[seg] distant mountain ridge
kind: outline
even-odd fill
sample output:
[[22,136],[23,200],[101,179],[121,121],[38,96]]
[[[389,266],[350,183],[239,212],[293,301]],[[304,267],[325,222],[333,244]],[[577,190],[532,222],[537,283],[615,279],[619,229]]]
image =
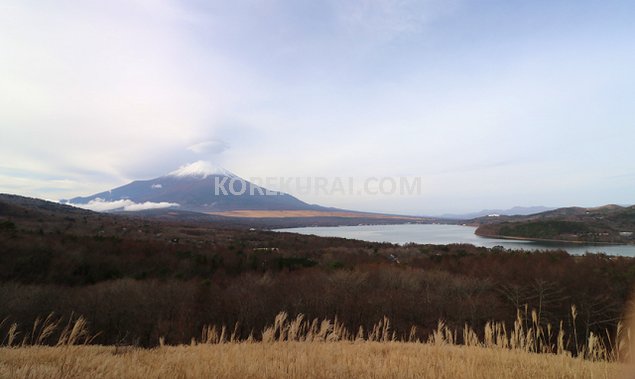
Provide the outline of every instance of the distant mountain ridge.
[[540,213],[553,210],[556,208],[541,206],[532,206],[526,207],[520,206],[516,206],[509,209],[487,209],[476,212],[467,213],[463,214],[444,214],[437,217],[447,219],[467,220],[486,216],[495,215],[513,216],[518,215],[528,215]]

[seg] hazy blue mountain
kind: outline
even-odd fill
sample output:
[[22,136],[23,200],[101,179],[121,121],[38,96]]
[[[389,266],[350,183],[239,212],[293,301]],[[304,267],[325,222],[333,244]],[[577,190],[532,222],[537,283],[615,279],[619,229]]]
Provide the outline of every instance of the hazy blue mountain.
[[439,218],[454,219],[464,219],[464,220],[482,217],[492,215],[510,216],[519,215],[529,215],[553,210],[556,209],[551,207],[537,206],[533,206],[527,207],[518,206],[508,209],[487,209],[476,212],[461,214],[445,214],[438,216]]

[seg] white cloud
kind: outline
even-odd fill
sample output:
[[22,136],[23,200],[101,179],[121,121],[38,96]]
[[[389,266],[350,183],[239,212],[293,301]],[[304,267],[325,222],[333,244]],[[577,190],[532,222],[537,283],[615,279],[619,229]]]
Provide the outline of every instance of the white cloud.
[[91,201],[86,204],[79,204],[69,203],[69,205],[98,212],[104,212],[117,210],[130,211],[137,211],[153,209],[160,209],[174,207],[178,207],[179,203],[159,202],[152,202],[136,203],[127,199],[111,201],[106,201],[100,198]]
[[363,35],[375,42],[389,40],[402,34],[415,33],[422,31],[427,25],[436,19],[454,11],[459,5],[459,1],[453,0],[349,0],[337,0],[334,4],[340,22],[352,32]]
[[137,211],[153,209],[158,209],[174,207],[178,207],[179,205],[178,203],[160,202],[145,202],[143,203],[135,203],[128,205],[124,206],[124,211]]
[[[0,122],[4,131],[0,143],[0,162],[10,162],[23,178],[31,178],[40,172],[54,173],[63,179],[83,180],[81,172],[91,171],[110,176],[109,186],[137,178],[130,176],[130,162],[136,162],[136,172],[147,171],[168,152],[181,151],[196,142],[209,138],[220,110],[233,96],[231,92],[219,88],[233,88],[230,70],[220,55],[197,49],[189,33],[199,17],[185,5],[167,0],[149,2],[144,0],[78,3],[71,6],[44,1],[37,4],[10,0],[0,4],[0,86]],[[172,156],[175,161],[161,169],[170,171],[186,161]],[[61,197],[70,197],[84,193],[80,188],[65,190]],[[95,183],[91,177],[91,191],[101,190],[104,183]],[[33,190],[22,186],[18,192],[25,193]]]
[[229,148],[229,145],[225,142],[218,139],[206,141],[189,146],[187,149],[197,154],[214,155],[219,154],[223,152]]

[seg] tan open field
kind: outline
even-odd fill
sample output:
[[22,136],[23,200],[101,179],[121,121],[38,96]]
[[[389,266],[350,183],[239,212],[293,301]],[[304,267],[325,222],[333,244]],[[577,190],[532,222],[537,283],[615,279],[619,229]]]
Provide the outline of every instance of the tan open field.
[[213,212],[208,212],[208,214],[230,217],[253,218],[268,218],[319,217],[343,217],[350,218],[383,219],[416,220],[421,218],[414,217],[378,214],[370,213],[331,211],[290,210],[237,210],[235,211]]
[[204,344],[193,346],[160,347],[155,349],[123,348],[104,346],[81,346],[0,348],[0,378],[233,378],[446,378],[450,379],[469,378],[623,378],[625,373],[625,366],[616,363],[596,362],[561,355],[537,354],[503,349],[399,342],[296,342]]

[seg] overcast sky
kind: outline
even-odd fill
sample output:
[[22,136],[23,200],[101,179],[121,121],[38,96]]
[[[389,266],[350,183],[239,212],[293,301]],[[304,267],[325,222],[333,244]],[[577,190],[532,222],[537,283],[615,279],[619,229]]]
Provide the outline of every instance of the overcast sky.
[[587,1],[337,0],[167,1],[135,0],[83,1],[3,0],[0,6],[0,191],[53,199],[92,194],[138,179],[154,178],[196,160],[210,160],[243,177],[422,177],[422,194],[414,196],[305,195],[302,200],[351,209],[418,214],[433,214],[525,205],[567,206],[635,203],[635,4],[631,1]]

